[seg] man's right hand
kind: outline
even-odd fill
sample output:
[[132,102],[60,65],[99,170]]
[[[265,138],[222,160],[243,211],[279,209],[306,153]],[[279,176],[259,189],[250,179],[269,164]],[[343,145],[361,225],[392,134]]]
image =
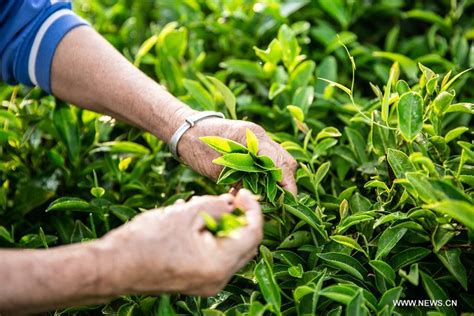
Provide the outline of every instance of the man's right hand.
[[[97,253],[103,256],[102,276],[106,276],[101,284],[116,294],[153,294],[179,292],[184,294],[210,296],[222,289],[236,271],[242,268],[250,259],[256,255],[258,246],[262,238],[262,217],[260,205],[248,190],[240,190],[236,196],[226,194],[219,196],[205,196],[195,197],[186,203],[181,201],[165,208],[149,211],[135,217],[132,221],[113,231],[103,238],[101,248],[105,247],[107,251]],[[232,212],[237,206],[245,211],[248,224],[237,231],[233,237],[217,238],[205,229],[204,221],[199,213],[206,212],[217,219],[224,213]]]

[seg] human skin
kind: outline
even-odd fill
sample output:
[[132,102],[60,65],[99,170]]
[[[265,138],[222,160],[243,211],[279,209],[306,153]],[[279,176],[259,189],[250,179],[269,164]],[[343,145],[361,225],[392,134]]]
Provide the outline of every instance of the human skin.
[[[138,216],[132,221],[96,241],[75,245],[63,246],[45,250],[0,250],[0,312],[37,312],[66,306],[104,302],[120,294],[152,294],[176,292],[195,295],[212,295],[222,288],[231,276],[253,256],[262,234],[260,207],[247,191],[242,191],[236,198],[229,195],[222,197],[200,197],[187,203],[180,203],[162,211],[150,211]],[[94,30],[85,25],[74,29],[67,34],[56,49],[51,72],[52,91],[55,96],[80,107],[112,116],[148,131],[167,143],[176,129],[191,115],[196,112],[180,101],[130,63]],[[200,136],[220,136],[244,143],[247,128],[253,131],[259,139],[259,154],[270,156],[283,171],[283,178],[280,184],[289,191],[296,195],[294,175],[297,163],[287,152],[270,138],[260,126],[250,122],[214,118],[201,121],[184,134],[177,148],[181,159],[194,170],[213,179],[217,178],[221,167],[211,164],[217,154],[199,140]],[[237,238],[216,238],[202,230],[203,224],[196,212],[204,210],[217,217],[223,212],[231,211],[234,206],[240,206],[247,210],[248,224]]]
[[[255,255],[262,236],[262,217],[260,205],[249,191],[242,189],[236,195],[206,196],[195,197],[186,203],[180,201],[171,206],[145,212],[137,216],[133,220],[95,241],[43,250],[0,250],[0,279],[2,283],[0,290],[0,315],[15,315],[38,312],[75,305],[104,303],[119,295],[130,294],[157,294],[177,292],[192,295],[213,295],[223,288],[233,274]],[[216,218],[233,211],[237,206],[245,211],[248,224],[237,230],[232,238],[215,238],[206,228],[200,213],[204,211]]]
[[[180,101],[130,63],[92,28],[84,26],[70,31],[61,42],[56,51],[52,67],[52,91],[55,96],[78,106],[115,117],[148,131],[167,143],[180,125],[184,123],[186,118],[197,112]],[[194,170],[216,180],[222,167],[214,165],[211,161],[219,155],[198,139],[202,136],[219,136],[244,143],[247,128],[253,131],[259,139],[259,154],[269,156],[283,172],[283,178],[280,184],[295,195],[297,190],[294,178],[294,174],[297,164],[288,152],[272,140],[259,125],[245,121],[212,118],[201,121],[185,133],[178,144],[177,149],[181,159]]]

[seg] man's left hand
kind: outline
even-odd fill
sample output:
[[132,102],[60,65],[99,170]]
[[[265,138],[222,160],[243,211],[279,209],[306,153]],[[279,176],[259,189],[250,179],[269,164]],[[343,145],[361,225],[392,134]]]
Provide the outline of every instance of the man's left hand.
[[283,177],[280,185],[285,189],[296,195],[297,191],[294,175],[297,165],[295,159],[283,148],[269,137],[265,131],[261,126],[250,122],[237,120],[231,120],[216,118],[211,118],[199,122],[185,133],[178,144],[178,152],[181,159],[194,170],[213,179],[217,179],[222,168],[221,166],[213,164],[211,161],[220,155],[210,148],[198,138],[205,136],[217,136],[233,140],[242,144],[246,145],[246,130],[249,129],[256,135],[259,141],[259,149],[258,154],[270,157],[283,172]]

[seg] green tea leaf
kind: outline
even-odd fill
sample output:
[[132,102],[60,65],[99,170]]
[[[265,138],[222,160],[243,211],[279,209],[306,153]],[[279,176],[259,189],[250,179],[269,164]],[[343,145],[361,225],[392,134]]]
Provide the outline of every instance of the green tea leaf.
[[233,153],[246,153],[249,151],[244,146],[236,142],[229,139],[224,138],[217,136],[206,136],[198,138],[205,143],[210,147],[216,151],[222,154]]
[[325,261],[327,265],[337,269],[340,269],[348,273],[363,281],[367,274],[367,270],[361,265],[359,261],[350,256],[341,253],[333,252],[320,254],[317,256]]
[[379,260],[371,260],[369,263],[372,268],[373,268],[375,272],[382,276],[391,286],[395,286],[395,272],[390,265],[383,261]]
[[408,230],[405,228],[401,228],[397,226],[392,226],[385,230],[381,235],[378,241],[376,254],[375,258],[378,259],[387,255],[403,237]]
[[406,172],[412,172],[416,171],[415,167],[409,159],[407,155],[401,151],[392,148],[388,149],[387,158],[388,162],[394,173],[397,178],[404,178]]
[[336,242],[345,246],[356,250],[361,252],[367,256],[368,256],[366,252],[357,242],[357,241],[352,238],[348,236],[338,235],[334,235],[329,237]]
[[455,200],[444,200],[432,204],[424,205],[424,208],[433,210],[440,213],[448,215],[462,223],[468,227],[474,229],[474,205],[463,201]]
[[247,147],[250,153],[257,155],[259,146],[259,142],[257,137],[256,136],[250,129],[246,129],[246,137]]
[[396,271],[410,264],[418,262],[425,257],[431,253],[431,250],[425,248],[419,247],[412,247],[404,250],[398,253],[391,258],[389,262],[392,267]]
[[257,280],[259,287],[266,302],[272,306],[273,311],[279,311],[281,306],[281,298],[280,289],[276,281],[271,268],[263,260],[259,260],[261,261],[256,265],[255,270],[255,276]]
[[[423,272],[420,272],[423,283],[423,286],[428,295],[430,299],[435,301],[438,300],[447,301],[449,298],[444,290],[440,287],[438,283],[434,280],[427,274]],[[438,311],[445,313],[445,315],[457,315],[452,307],[445,306],[441,306],[437,305],[436,307]]]
[[261,172],[262,170],[255,166],[254,161],[250,154],[236,153],[229,153],[231,154],[226,154],[213,160],[213,164],[221,165],[233,169],[246,172]]
[[398,124],[399,130],[402,136],[409,142],[413,141],[422,129],[423,123],[423,99],[418,93],[414,92],[408,92],[401,96],[398,102],[397,108],[398,118]]
[[232,92],[226,85],[216,78],[211,76],[207,76],[207,78],[211,81],[222,96],[227,109],[232,119],[237,119],[236,108],[236,99],[233,93]]
[[91,205],[87,202],[82,199],[78,198],[70,197],[64,197],[56,200],[48,206],[47,211],[46,209],[47,212],[52,211],[64,211],[71,210],[84,211],[88,211],[91,209]]
[[214,110],[215,108],[215,103],[213,98],[210,94],[198,81],[187,79],[186,78],[183,82],[184,86],[192,98],[194,98],[203,109],[210,110]]
[[437,255],[440,260],[446,268],[459,282],[466,291],[468,290],[467,275],[466,270],[460,259],[461,251],[459,248],[449,249],[440,251]]

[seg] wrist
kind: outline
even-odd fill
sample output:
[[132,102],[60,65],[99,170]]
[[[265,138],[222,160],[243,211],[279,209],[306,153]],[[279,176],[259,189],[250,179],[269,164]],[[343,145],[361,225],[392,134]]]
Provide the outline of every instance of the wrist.
[[109,238],[103,238],[87,243],[86,245],[88,252],[93,256],[96,269],[95,271],[96,275],[95,282],[95,292],[98,297],[111,298],[127,293],[127,283],[124,278],[126,270],[122,268],[123,263],[122,258],[119,258],[120,253],[120,249],[113,244]]
[[[161,130],[163,130],[163,137],[159,137],[167,144],[169,144],[173,135],[178,128],[187,120],[185,119],[199,112],[195,110],[180,102],[177,106],[175,106],[173,110],[171,110],[166,119],[167,123],[165,128]],[[158,136],[156,132],[155,135]]]

